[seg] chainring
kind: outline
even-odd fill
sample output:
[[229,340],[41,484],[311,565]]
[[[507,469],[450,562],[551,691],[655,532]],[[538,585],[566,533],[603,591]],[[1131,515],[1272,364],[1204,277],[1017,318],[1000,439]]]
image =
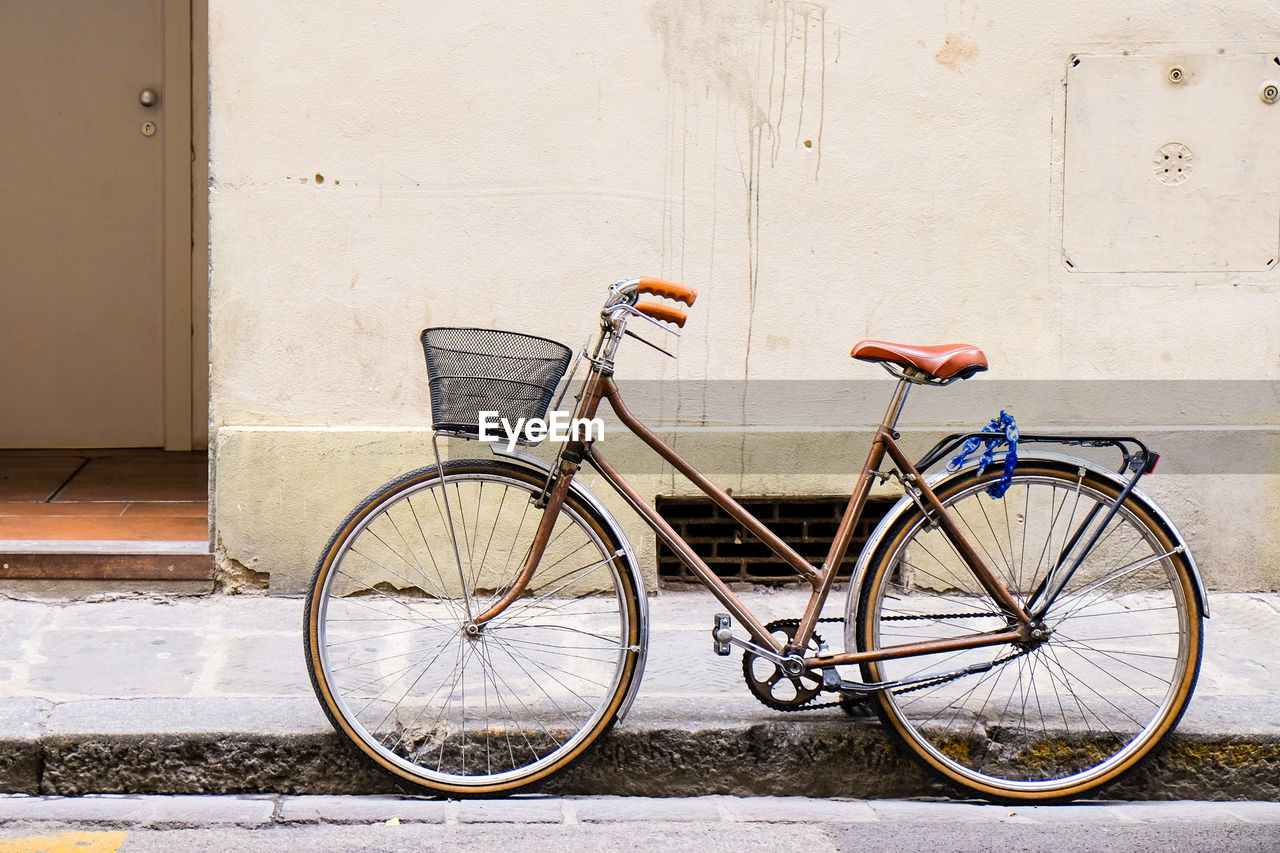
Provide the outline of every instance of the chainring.
[[[744,677],[751,692],[761,703],[775,710],[787,712],[826,706],[811,704],[822,691],[820,676],[813,673],[803,673],[797,676],[788,676],[778,664],[756,655],[749,651],[744,651],[743,660]],[[782,619],[768,623],[765,627],[771,634],[784,636],[784,645],[793,641],[800,623],[794,619]],[[816,652],[821,644],[821,638],[815,633],[810,641],[809,650]]]

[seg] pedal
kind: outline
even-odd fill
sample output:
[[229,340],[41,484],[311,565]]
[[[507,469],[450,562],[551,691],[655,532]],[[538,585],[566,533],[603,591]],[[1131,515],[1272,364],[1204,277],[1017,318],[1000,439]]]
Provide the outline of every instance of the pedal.
[[715,615],[715,623],[713,629],[713,649],[716,654],[722,656],[729,656],[731,648],[731,641],[733,637],[730,615],[726,613],[721,613]]

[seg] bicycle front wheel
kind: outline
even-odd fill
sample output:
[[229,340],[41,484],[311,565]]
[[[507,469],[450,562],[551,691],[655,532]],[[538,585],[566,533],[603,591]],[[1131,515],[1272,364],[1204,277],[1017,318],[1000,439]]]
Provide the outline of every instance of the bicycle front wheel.
[[[911,682],[878,692],[880,716],[912,751],[946,777],[989,799],[1047,801],[1073,798],[1115,780],[1149,754],[1180,719],[1196,681],[1202,649],[1202,621],[1190,565],[1175,534],[1143,496],[1131,492],[1042,618],[1048,638],[1034,644],[993,646],[864,664],[861,675],[869,682]],[[1073,564],[1121,491],[1116,481],[1080,466],[1051,460],[1029,460],[1018,465],[1004,497],[995,500],[985,492],[1001,475],[997,469],[958,475],[935,488],[939,498],[1012,594],[1033,614],[1043,601],[1047,578]],[[947,536],[916,507],[889,531],[870,563],[861,588],[854,640],[859,651],[1008,629],[1010,623],[979,584]]]
[[316,693],[336,729],[384,770],[442,793],[479,795],[505,792],[541,781],[579,756],[612,725],[639,670],[644,630],[638,582],[623,547],[596,510],[572,492],[566,500],[543,557],[523,595],[484,626],[471,621],[504,595],[519,572],[543,513],[534,505],[546,481],[542,473],[496,459],[445,462],[443,481],[434,465],[407,474],[383,487],[356,508],[334,534],[317,566],[304,611],[307,663]]

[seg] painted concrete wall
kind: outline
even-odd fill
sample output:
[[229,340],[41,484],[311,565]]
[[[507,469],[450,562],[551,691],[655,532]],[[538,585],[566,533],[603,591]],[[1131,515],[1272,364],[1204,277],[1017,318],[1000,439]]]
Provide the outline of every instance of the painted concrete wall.
[[[592,331],[605,284],[632,274],[667,275],[702,291],[674,361],[638,345],[626,351],[620,378],[668,380],[647,408],[691,456],[737,492],[848,490],[865,426],[879,417],[879,384],[853,394],[875,403],[840,409],[821,384],[883,376],[847,358],[850,344],[865,337],[918,342],[972,341],[986,350],[1000,391],[935,391],[903,423],[931,429],[983,423],[1017,390],[1032,398],[1017,414],[1024,426],[1114,426],[1174,435],[1183,460],[1150,484],[1188,531],[1210,586],[1250,589],[1280,587],[1280,542],[1270,528],[1280,501],[1275,382],[1280,380],[1280,274],[1269,247],[1280,253],[1279,107],[1263,103],[1256,82],[1280,78],[1280,14],[1265,0],[1235,2],[1038,4],[931,0],[906,6],[721,0],[456,4],[409,2],[289,4],[210,0],[211,388],[215,522],[223,567],[269,573],[274,591],[300,590],[328,534],[359,495],[428,457],[429,400],[417,333],[429,324],[510,327],[580,345]],[[1198,175],[1179,185],[1157,185],[1152,158],[1168,142],[1195,153]],[[634,444],[610,435],[605,446],[634,470],[649,493],[681,491],[668,475],[643,467]],[[802,378],[804,406],[769,408],[769,382]],[[632,526],[643,557],[652,557],[651,536]],[[1203,434],[1216,450],[1206,457],[1189,435]],[[1099,180],[1097,162],[1114,165],[1114,176]],[[1170,381],[1153,392],[1134,380]],[[780,444],[786,463],[763,453]]]

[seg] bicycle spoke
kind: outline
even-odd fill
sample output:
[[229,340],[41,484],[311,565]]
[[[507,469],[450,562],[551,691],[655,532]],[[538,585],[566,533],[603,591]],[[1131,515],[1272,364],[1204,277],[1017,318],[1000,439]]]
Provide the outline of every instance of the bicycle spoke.
[[[1103,586],[1125,578],[1161,560],[1168,558],[1174,552],[1167,552],[1140,559],[1128,565],[1113,571],[1083,589],[1073,593],[1069,598],[1082,600],[1075,609],[1083,609],[1101,598],[1101,594],[1093,599],[1083,600],[1085,596]],[[1073,616],[1073,611],[1069,610],[1060,616],[1066,618]],[[1049,610],[1051,612],[1055,602],[1051,602]]]

